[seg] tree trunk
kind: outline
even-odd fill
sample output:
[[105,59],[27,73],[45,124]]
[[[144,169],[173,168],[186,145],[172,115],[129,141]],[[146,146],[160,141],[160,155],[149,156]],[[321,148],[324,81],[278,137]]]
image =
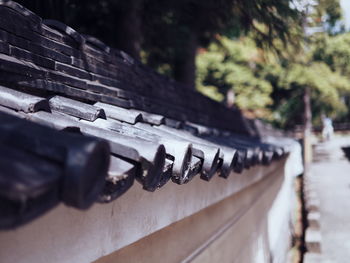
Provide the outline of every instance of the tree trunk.
[[312,119],[311,104],[310,99],[311,95],[310,94],[311,92],[309,87],[306,87],[304,91],[303,101],[304,105],[304,129],[303,133],[304,141],[304,162],[306,167],[305,167],[307,170],[307,164],[311,163],[312,161],[312,147],[311,143],[312,125]]
[[195,62],[197,50],[198,45],[196,33],[192,33],[181,50],[175,59],[174,66],[174,79],[184,84],[190,88],[195,90],[196,68]]
[[123,51],[124,51],[136,59],[140,59],[141,44],[142,40],[141,24],[142,8],[142,4],[143,0],[137,0],[135,1],[126,1],[122,3],[118,10],[116,14],[114,14],[115,18],[115,37],[116,35],[115,43],[116,47]]

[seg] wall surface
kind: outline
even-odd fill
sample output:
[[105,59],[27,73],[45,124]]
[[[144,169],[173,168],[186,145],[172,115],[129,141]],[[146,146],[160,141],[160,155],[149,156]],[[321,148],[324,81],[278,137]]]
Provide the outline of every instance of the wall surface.
[[299,150],[297,149],[291,155],[285,164],[281,163],[275,170],[266,175],[263,179],[220,201],[192,215],[150,235],[132,244],[96,261],[96,263],[129,262],[194,262],[199,263],[210,262],[285,262],[290,243],[290,215],[293,204],[293,190],[292,186],[294,175],[303,172],[298,164],[300,160]]
[[0,233],[0,254],[1,262],[91,262],[97,260],[101,262],[176,262],[183,261],[206,262],[268,262],[271,258],[278,262],[283,262],[284,252],[288,245],[288,221],[290,217],[292,194],[292,177],[301,173],[300,148],[297,143],[288,158],[275,162],[269,166],[258,166],[239,174],[233,174],[226,180],[215,176],[209,183],[196,178],[187,185],[179,186],[175,184],[169,184],[154,193],[143,191],[137,183],[123,196],[112,203],[103,205],[97,204],[87,211],[81,212],[62,205],[35,221],[17,229]]

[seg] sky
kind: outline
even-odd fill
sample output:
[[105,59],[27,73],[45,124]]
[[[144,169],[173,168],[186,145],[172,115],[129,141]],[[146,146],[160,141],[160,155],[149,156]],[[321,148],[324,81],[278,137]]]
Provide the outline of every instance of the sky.
[[343,10],[343,15],[345,19],[345,24],[347,29],[349,29],[350,27],[350,0],[340,0],[341,5]]

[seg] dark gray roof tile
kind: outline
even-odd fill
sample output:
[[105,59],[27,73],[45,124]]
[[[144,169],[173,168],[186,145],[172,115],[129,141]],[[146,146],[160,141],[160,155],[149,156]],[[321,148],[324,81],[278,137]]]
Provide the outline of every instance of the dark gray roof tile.
[[128,110],[117,106],[99,102],[93,104],[97,107],[99,107],[105,110],[107,116],[114,119],[133,124],[142,120],[142,114],[138,112]]
[[132,112],[138,113],[142,115],[142,122],[143,122],[154,125],[160,125],[165,123],[165,117],[161,115],[157,114],[150,113],[143,111],[132,109],[129,110]]
[[56,29],[60,31],[60,32],[64,32],[66,34],[76,41],[79,45],[83,45],[85,43],[85,39],[80,34],[70,27],[59,21],[50,19],[46,19],[42,22],[46,25]]
[[7,229],[16,227],[36,218],[55,206],[60,202],[60,198],[59,193],[62,169],[54,163],[31,154],[9,146],[0,145],[0,184],[1,202],[0,207],[1,211],[0,220],[0,229]]
[[110,52],[110,47],[108,46],[100,40],[92,36],[88,35],[84,35],[82,36],[86,39],[86,43],[87,43],[99,49],[100,50],[105,52],[108,53]]
[[9,0],[1,0],[0,3],[2,7],[7,7],[14,11],[15,11],[20,15],[21,15],[27,19],[32,25],[40,25],[42,21],[42,19],[38,16],[26,8],[17,3],[17,2]]
[[26,115],[22,115],[21,112],[19,112],[15,110],[5,107],[0,105],[0,112],[3,112],[11,115],[14,116],[21,118],[26,118]]
[[173,161],[171,159],[167,158],[166,157],[165,162],[162,175],[158,184],[158,186],[159,188],[163,186],[172,178],[173,172]]
[[184,128],[183,127],[183,122],[181,121],[176,120],[169,118],[165,118],[165,125],[166,125],[173,128],[178,129]]
[[71,99],[59,96],[55,96],[49,99],[50,108],[53,110],[57,111],[83,119],[89,121],[94,121],[98,118],[100,118],[105,119],[106,117],[104,110],[98,107],[84,103]]
[[50,69],[55,69],[55,65],[57,63],[53,60],[49,58],[44,57],[39,55],[34,54],[25,50],[24,49],[11,46],[10,47],[9,54],[14,57],[28,61],[37,65],[40,66]]
[[[208,145],[194,141],[188,138],[185,138],[180,135],[182,131],[168,127],[164,125],[156,126],[158,127],[153,127],[149,125],[141,123],[138,123],[136,126],[147,131],[152,132],[166,139],[172,139],[180,141],[184,141],[192,144],[192,151],[195,156],[199,158],[203,158],[203,165],[202,178],[210,179],[214,176],[216,172],[219,167],[219,159],[220,149],[216,146]],[[197,155],[198,152],[201,155]]]
[[3,54],[9,55],[10,53],[9,44],[5,42],[1,41],[0,42],[0,53],[5,53]]
[[54,41],[58,44],[62,43],[63,44],[71,48],[78,48],[79,46],[76,42],[75,40],[65,34],[62,33],[55,29],[48,26],[44,24],[42,24],[40,34],[44,37],[49,40],[53,40]]
[[40,110],[49,111],[50,107],[48,101],[44,98],[42,98],[21,92],[1,86],[0,87],[0,105],[19,111],[30,112],[35,112]]
[[[9,33],[9,32],[0,29],[0,38],[5,42],[10,44],[10,45],[18,47],[30,52],[34,54],[49,58],[59,62],[71,64],[71,57],[65,54],[60,51],[57,51],[53,49],[49,49],[48,47],[40,45],[40,41],[39,43],[34,43],[27,39]],[[32,38],[32,32],[30,32],[30,36],[28,38]]]
[[66,204],[83,209],[88,207],[95,201],[103,186],[109,163],[109,155],[110,151],[109,146],[106,141],[59,131],[2,113],[0,113],[0,144],[15,148],[30,153],[39,157],[56,163],[61,167],[63,184],[62,187],[62,199]]
[[111,161],[108,173],[106,180],[106,184],[98,200],[98,201],[103,203],[110,202],[116,199],[123,194],[133,185],[136,174],[138,170],[136,165],[123,160],[115,156],[111,156]]
[[28,77],[39,78],[44,78],[46,74],[33,64],[33,63],[22,61],[13,57],[4,54],[0,54],[0,70],[10,73],[15,73],[23,75]]
[[78,77],[76,78],[87,80],[91,80],[91,75],[86,71],[73,66],[68,65],[63,63],[57,62],[55,63],[55,67],[54,69],[59,72],[62,72],[71,76]]
[[153,143],[160,143],[164,145],[167,156],[171,156],[172,160],[173,160],[172,169],[173,176],[179,178],[178,182],[183,182],[188,181],[186,178],[186,172],[191,161],[192,155],[192,145],[184,140],[178,140],[171,138],[165,138],[163,137],[142,129],[140,129],[131,125],[119,122],[109,119],[110,120],[97,119],[94,123],[90,123],[97,127],[114,131],[120,134],[136,138],[140,138],[149,141]]
[[98,128],[99,127],[94,126],[93,122],[89,122],[75,121],[65,116],[60,115],[48,114],[44,112],[38,112],[30,115],[30,119],[61,129],[68,127],[79,127],[83,134],[106,139],[110,144],[111,152],[118,156],[139,162],[140,162],[143,169],[143,175],[139,178],[146,190],[153,191],[157,188],[157,185],[161,175],[165,160],[165,147],[161,144],[156,144],[140,138],[127,136],[119,133]]

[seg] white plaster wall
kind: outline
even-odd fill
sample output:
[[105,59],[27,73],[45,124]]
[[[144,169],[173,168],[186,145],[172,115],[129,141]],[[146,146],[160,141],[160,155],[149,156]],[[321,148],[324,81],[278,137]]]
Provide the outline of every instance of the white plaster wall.
[[286,163],[284,171],[284,181],[280,190],[268,214],[268,229],[269,245],[272,255],[272,262],[285,262],[286,251],[288,248],[288,240],[283,242],[281,241],[290,238],[290,225],[292,217],[293,210],[295,207],[295,193],[293,185],[295,176],[300,175],[303,171],[301,148],[300,144],[296,144],[292,146],[294,147]]
[[[230,227],[210,244],[194,259],[193,263],[209,263],[213,262],[228,263],[269,263],[271,258],[271,254],[268,237],[268,213],[275,200],[276,196],[279,192],[284,181],[283,170],[283,166],[282,169],[270,174],[256,185],[241,192],[245,192],[245,196],[251,199],[248,206],[245,206],[241,213],[234,213],[232,216]],[[242,195],[235,206],[242,206],[244,197]],[[280,240],[282,244],[285,241]]]
[[[80,211],[61,205],[40,218],[27,225],[21,227],[15,230],[0,232],[0,262],[6,263],[11,262],[39,263],[44,262],[90,262],[126,246],[154,232],[195,213],[233,194],[258,181],[268,174],[281,168],[285,163],[281,160],[267,167],[261,166],[255,167],[240,174],[233,174],[227,180],[217,177],[208,182],[195,178],[189,184],[181,186],[170,183],[154,193],[150,193],[142,190],[140,185],[136,183],[125,195],[112,203],[103,205],[97,204],[87,211]],[[277,241],[273,233],[269,233],[271,247]],[[271,212],[271,218],[275,217],[272,213],[279,213],[277,209]],[[286,202],[281,199],[281,203]]]
[[239,220],[235,221],[230,228],[210,244],[203,251],[193,262],[218,262],[223,263],[227,262],[248,263],[285,263],[287,254],[290,247],[291,236],[290,221],[295,205],[294,178],[303,171],[301,152],[301,148],[299,144],[294,144],[293,151],[286,163],[284,169],[275,175],[270,175],[267,184],[261,189],[250,189],[250,195],[256,195],[259,197],[244,212]]

